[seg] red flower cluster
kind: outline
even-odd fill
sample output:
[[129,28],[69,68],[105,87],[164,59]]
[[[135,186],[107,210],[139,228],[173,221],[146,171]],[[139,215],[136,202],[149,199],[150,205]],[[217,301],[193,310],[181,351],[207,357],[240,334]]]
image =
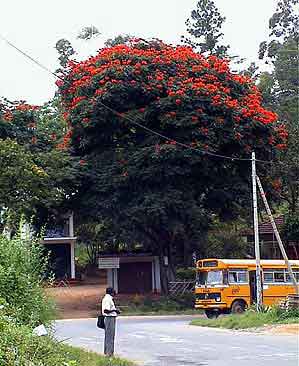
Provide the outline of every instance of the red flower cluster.
[[[131,113],[135,115],[139,113],[141,118],[145,118],[147,109],[152,106],[163,103],[167,104],[167,108],[161,110],[160,120],[169,119],[170,123],[185,115],[185,107],[188,106],[190,122],[201,125],[201,139],[203,134],[208,137],[211,125],[206,127],[204,115],[214,119],[216,127],[225,123],[227,119],[232,120],[236,125],[233,135],[236,141],[240,141],[248,136],[240,132],[238,128],[251,128],[251,126],[260,124],[269,126],[270,136],[272,133],[278,135],[266,142],[279,148],[286,143],[286,133],[283,126],[281,131],[276,131],[273,127],[278,119],[276,114],[263,108],[261,94],[250,78],[234,73],[230,70],[228,61],[212,56],[207,58],[194,52],[190,47],[180,46],[175,47],[163,44],[142,46],[135,40],[131,45],[119,45],[109,48],[103,48],[94,56],[82,62],[69,62],[69,71],[64,82],[57,82],[61,92],[66,113],[65,117],[69,122],[69,126],[78,134],[84,133],[84,129],[95,128],[89,122],[98,107],[98,101],[104,101],[115,95],[137,95],[147,101],[145,105],[139,104],[139,99],[130,100],[127,110],[118,110],[115,106],[117,116],[122,119]],[[66,139],[68,143],[72,135],[70,134]]]

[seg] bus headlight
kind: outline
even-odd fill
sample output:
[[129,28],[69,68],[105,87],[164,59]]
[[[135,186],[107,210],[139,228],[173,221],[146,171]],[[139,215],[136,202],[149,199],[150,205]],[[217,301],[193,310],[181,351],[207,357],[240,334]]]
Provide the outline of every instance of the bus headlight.
[[217,302],[221,302],[221,297],[216,297],[215,300]]

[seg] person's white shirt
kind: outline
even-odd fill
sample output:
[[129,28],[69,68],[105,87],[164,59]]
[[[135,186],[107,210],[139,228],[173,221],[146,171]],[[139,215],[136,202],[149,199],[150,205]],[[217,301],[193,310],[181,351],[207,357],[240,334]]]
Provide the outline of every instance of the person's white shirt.
[[[112,295],[106,294],[102,300],[102,315],[106,316],[115,317],[117,316],[116,308],[114,303]],[[116,310],[111,313],[107,314],[103,311],[106,310]]]

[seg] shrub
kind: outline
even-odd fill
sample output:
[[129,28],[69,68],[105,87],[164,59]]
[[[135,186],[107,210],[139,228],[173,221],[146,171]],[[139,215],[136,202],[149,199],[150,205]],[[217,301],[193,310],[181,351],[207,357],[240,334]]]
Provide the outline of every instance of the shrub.
[[176,279],[182,281],[195,281],[195,278],[196,272],[195,268],[178,268],[176,272]]
[[0,365],[11,366],[26,366],[30,365],[49,366],[64,365],[65,358],[58,352],[54,346],[54,341],[47,337],[38,337],[32,334],[32,329],[23,325],[18,325],[11,321],[6,317],[0,314],[0,331],[1,335],[0,340]]
[[285,222],[283,228],[283,233],[286,239],[286,240],[293,241],[298,241],[299,239],[299,215],[297,212],[297,214],[285,216]]
[[33,327],[41,323],[47,323],[54,316],[54,304],[46,296],[41,286],[47,263],[43,256],[43,249],[37,239],[32,240],[26,239],[22,239],[19,235],[11,240],[3,236],[0,236],[0,299],[6,306],[6,313],[15,319],[16,323],[22,324],[26,324]]
[[125,366],[133,365],[131,363],[120,359],[110,360],[94,353],[88,352],[59,343],[50,337],[38,337],[32,334],[31,328],[23,325],[17,325],[4,316],[0,314],[0,365],[3,366],[75,366]]

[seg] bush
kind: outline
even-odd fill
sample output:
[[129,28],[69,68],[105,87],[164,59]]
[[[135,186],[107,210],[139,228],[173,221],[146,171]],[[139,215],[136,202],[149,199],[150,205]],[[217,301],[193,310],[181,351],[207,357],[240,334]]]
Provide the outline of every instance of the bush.
[[285,216],[285,222],[283,228],[283,234],[286,240],[293,241],[298,241],[299,235],[299,216],[298,212],[297,214]]
[[88,352],[69,346],[57,342],[49,336],[38,337],[32,334],[32,330],[28,327],[23,325],[17,325],[4,316],[0,314],[0,365],[11,366],[98,366],[128,366],[133,364],[120,359],[110,360],[94,353]]
[[53,303],[47,299],[42,287],[43,276],[46,271],[47,262],[43,257],[43,247],[39,245],[38,240],[25,240],[18,236],[11,240],[0,235],[0,343],[0,365],[11,366],[111,366],[120,366],[131,365],[131,363],[116,359],[111,362],[104,357],[59,343],[49,336],[39,337],[33,334],[32,328],[41,323],[47,324],[51,319],[53,314]]
[[194,268],[178,268],[176,272],[176,279],[179,281],[195,281],[196,271],[196,269]]
[[144,298],[138,295],[137,295],[130,301],[126,303],[126,308],[128,305],[128,309],[123,312],[132,313],[171,313],[193,310],[194,308],[194,296],[191,292],[190,294],[178,295],[162,296],[158,298],[146,297]]
[[14,318],[17,323],[21,324],[25,324],[33,327],[41,323],[47,323],[53,318],[54,312],[54,304],[46,296],[42,286],[43,276],[46,270],[47,263],[43,256],[43,249],[36,239],[32,240],[22,238],[18,236],[10,240],[3,236],[0,236],[0,302],[5,304],[7,314]]
[[57,351],[57,349],[54,345],[54,341],[47,337],[38,337],[33,335],[30,327],[17,325],[13,322],[9,321],[4,317],[0,317],[0,330],[1,334],[0,341],[0,365],[11,366],[29,366],[27,365],[51,366],[64,365],[65,357]]

